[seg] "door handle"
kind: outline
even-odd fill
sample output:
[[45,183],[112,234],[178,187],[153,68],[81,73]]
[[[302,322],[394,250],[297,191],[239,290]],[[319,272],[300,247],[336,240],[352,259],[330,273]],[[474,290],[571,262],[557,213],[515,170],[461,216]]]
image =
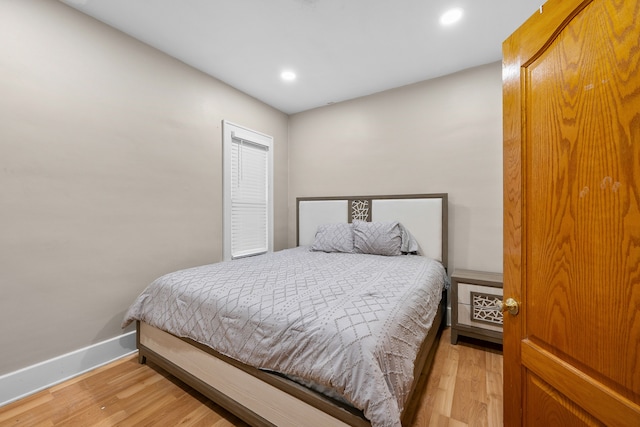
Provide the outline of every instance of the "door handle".
[[499,303],[500,311],[504,313],[504,312],[508,311],[511,315],[517,315],[519,311],[519,306],[518,302],[514,299],[513,298],[509,298],[505,301],[499,301]]

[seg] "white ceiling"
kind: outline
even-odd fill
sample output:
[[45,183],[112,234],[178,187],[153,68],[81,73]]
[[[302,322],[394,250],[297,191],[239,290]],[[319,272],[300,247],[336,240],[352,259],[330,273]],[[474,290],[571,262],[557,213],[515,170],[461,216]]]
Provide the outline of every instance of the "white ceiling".
[[[354,98],[436,77],[501,59],[502,41],[538,9],[543,0],[60,0],[65,3],[166,53],[288,114]],[[462,21],[450,27],[439,26],[439,15],[453,6],[465,9]],[[294,70],[298,77],[294,82],[283,82],[279,75],[284,69]]]

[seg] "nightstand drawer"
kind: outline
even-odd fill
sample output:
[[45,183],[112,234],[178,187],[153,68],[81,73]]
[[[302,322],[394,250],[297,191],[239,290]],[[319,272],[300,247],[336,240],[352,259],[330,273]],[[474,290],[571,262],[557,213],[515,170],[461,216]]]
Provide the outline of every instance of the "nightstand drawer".
[[458,324],[463,325],[501,332],[502,330],[503,316],[498,304],[502,299],[503,292],[501,288],[490,287],[466,283],[458,283]]
[[451,276],[452,316],[451,343],[456,344],[460,335],[489,341],[502,344],[502,331],[503,315],[500,309],[503,294],[502,285],[502,274],[479,271],[465,270],[455,270]]

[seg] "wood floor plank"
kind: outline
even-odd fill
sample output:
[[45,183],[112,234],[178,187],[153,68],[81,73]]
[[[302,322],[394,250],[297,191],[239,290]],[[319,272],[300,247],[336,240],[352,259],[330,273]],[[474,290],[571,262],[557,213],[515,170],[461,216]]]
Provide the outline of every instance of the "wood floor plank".
[[22,417],[26,416],[42,407],[53,400],[53,396],[48,392],[45,391],[32,395],[12,404],[6,406],[0,409],[0,425],[3,425],[11,420],[18,419],[23,419]]
[[[83,426],[187,426],[218,427],[248,427],[247,424],[159,368],[154,366],[137,364],[137,355],[132,355],[0,408],[0,427],[19,426],[66,427]],[[473,426],[502,427],[502,355],[500,347],[490,344],[461,338],[458,345],[450,345],[450,330],[446,329],[441,336],[432,369],[420,376],[425,385],[416,402],[415,414],[411,427],[469,427]]]
[[453,397],[454,405],[452,405],[450,416],[454,419],[470,425],[477,419],[486,419],[487,394],[486,391],[486,359],[484,354],[471,347],[459,346],[459,360],[465,361],[462,363],[459,361]]
[[459,353],[457,348],[448,352],[449,357],[444,361],[443,368],[440,376],[436,393],[436,399],[434,403],[433,411],[450,418],[453,405],[454,393],[456,389],[459,360]]
[[487,410],[487,426],[502,425],[503,403],[503,377],[502,372],[503,368],[502,361],[503,361],[502,354],[498,354],[491,352],[486,352],[487,367],[486,376],[488,405]]

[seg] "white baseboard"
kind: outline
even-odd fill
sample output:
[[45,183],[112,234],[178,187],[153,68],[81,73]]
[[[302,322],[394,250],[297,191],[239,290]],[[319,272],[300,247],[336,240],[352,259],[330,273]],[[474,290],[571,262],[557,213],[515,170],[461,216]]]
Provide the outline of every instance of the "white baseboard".
[[[136,331],[130,332],[92,345],[4,375],[0,376],[0,407],[99,367],[118,359],[136,352]],[[447,306],[447,326],[451,326],[451,308]]]
[[74,377],[133,353],[136,351],[136,331],[130,332],[92,345],[7,374],[0,376],[0,407]]

